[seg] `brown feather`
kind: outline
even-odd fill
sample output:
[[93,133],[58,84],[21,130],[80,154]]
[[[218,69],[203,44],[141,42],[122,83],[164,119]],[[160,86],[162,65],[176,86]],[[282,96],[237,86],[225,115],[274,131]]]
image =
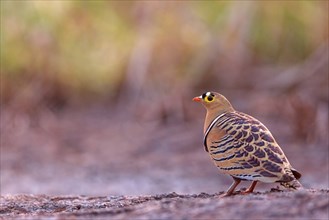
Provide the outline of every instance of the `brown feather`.
[[204,127],[204,131],[205,135],[204,140],[206,151],[208,151],[212,160],[222,173],[230,175],[235,178],[240,179],[267,182],[279,182],[284,186],[290,188],[300,188],[301,186],[297,179],[301,178],[301,174],[293,168],[280,147],[269,130],[258,120],[244,113],[236,111],[225,97],[217,93],[212,92],[208,92],[198,98],[205,107],[207,111]]

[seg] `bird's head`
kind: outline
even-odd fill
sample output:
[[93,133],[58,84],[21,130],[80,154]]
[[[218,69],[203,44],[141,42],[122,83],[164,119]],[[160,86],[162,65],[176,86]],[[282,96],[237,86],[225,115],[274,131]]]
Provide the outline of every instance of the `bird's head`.
[[229,112],[234,111],[233,107],[232,106],[228,100],[222,95],[218,93],[214,92],[206,92],[199,96],[193,98],[193,101],[197,102],[201,102],[207,110],[208,111],[213,111],[219,113],[225,112]]

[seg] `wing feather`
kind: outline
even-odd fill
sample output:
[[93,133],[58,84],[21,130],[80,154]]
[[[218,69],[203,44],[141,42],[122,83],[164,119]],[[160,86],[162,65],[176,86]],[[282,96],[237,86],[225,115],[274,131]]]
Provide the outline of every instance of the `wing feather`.
[[[223,172],[242,179],[255,180],[260,180],[266,182],[272,182],[280,180],[285,173],[286,167],[291,167],[286,157],[268,129],[260,122],[256,119],[246,114],[239,112],[233,112],[231,113],[227,113],[217,121],[209,132],[208,136],[205,140],[205,144],[209,145],[210,152],[209,152],[217,167]],[[214,138],[218,132],[222,134],[219,138]]]

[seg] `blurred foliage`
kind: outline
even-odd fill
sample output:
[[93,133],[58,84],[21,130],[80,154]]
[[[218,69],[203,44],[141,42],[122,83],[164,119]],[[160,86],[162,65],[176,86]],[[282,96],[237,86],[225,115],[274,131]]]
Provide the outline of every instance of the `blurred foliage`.
[[[1,1],[1,87],[2,101],[6,103],[18,96],[19,91],[30,91],[31,95],[22,99],[30,98],[37,95],[41,96],[38,102],[46,99],[63,105],[75,101],[79,102],[97,97],[113,98],[126,89],[131,92],[150,91],[164,93],[172,88],[190,88],[211,86],[211,80],[207,81],[213,74],[224,78],[221,85],[225,86],[225,77],[229,77],[228,71],[237,71],[239,76],[243,75],[246,67],[260,64],[281,65],[291,65],[302,61],[321,45],[328,41],[328,2],[324,1],[187,1],[26,1],[15,1]],[[34,81],[39,81],[38,87],[35,85]]]

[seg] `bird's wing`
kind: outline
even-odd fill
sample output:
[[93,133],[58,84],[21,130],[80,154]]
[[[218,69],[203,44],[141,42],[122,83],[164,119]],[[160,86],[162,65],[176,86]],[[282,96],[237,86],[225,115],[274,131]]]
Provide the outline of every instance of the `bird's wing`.
[[208,135],[215,134],[218,130],[226,133],[221,139],[208,142],[210,146],[210,154],[216,164],[222,171],[238,178],[252,180],[260,180],[266,182],[280,181],[282,178],[289,182],[291,174],[286,171],[291,167],[286,157],[268,129],[260,122],[256,119],[243,113],[237,112],[233,112],[231,113],[227,113],[223,119],[217,122],[213,129],[216,132],[212,132]]

